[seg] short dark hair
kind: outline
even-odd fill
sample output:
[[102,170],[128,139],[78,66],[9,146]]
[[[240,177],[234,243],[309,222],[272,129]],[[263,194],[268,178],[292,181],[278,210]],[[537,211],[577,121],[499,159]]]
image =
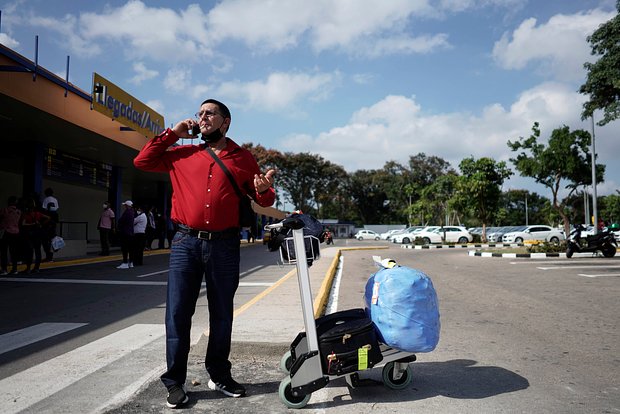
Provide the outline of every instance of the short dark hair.
[[231,119],[231,115],[230,111],[226,105],[219,101],[214,99],[206,99],[201,105],[201,106],[207,103],[211,103],[217,105],[221,112],[224,117],[224,118],[228,118]]

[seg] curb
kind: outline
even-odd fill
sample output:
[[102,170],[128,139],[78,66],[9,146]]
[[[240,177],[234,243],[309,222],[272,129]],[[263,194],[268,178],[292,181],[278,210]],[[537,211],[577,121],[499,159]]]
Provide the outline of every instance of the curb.
[[468,254],[469,256],[482,257],[492,257],[515,258],[541,258],[554,257],[556,258],[561,257],[566,258],[566,253],[499,253],[483,252],[479,252],[469,251]]
[[364,250],[373,250],[388,249],[388,247],[382,246],[363,246],[358,247],[348,247],[338,248],[334,257],[326,273],[318,293],[315,297],[314,304],[314,316],[317,318],[323,315],[327,304],[332,287],[333,281],[338,268],[341,255],[343,251]]
[[401,245],[401,248],[406,249],[430,249],[453,248],[477,248],[500,247],[520,247],[524,245],[520,243],[507,244],[501,243],[503,244],[476,244],[454,245],[413,245],[409,244],[405,245]]

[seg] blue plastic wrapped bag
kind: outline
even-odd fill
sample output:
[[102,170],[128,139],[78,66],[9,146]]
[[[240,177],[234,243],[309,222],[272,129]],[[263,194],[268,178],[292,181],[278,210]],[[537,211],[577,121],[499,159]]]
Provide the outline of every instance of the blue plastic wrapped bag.
[[376,326],[380,337],[380,341],[393,348],[407,352],[430,352],[435,348],[439,340],[440,322],[437,296],[431,280],[426,274],[418,270],[403,266],[397,266],[390,268],[383,268],[371,276],[366,285],[364,298],[367,312]]

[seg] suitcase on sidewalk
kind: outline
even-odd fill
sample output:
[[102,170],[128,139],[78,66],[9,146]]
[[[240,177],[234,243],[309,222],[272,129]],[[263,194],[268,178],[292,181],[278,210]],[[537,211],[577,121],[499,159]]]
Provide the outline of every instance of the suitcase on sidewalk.
[[321,317],[316,320],[317,331],[323,372],[328,375],[341,375],[356,371],[368,369],[381,362],[383,358],[378,341],[374,323],[367,316],[364,309],[350,309]]

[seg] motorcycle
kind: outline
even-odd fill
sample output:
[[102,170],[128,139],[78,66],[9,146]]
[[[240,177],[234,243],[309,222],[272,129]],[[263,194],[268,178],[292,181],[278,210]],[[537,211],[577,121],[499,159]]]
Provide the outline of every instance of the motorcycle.
[[586,236],[584,240],[581,235],[582,231],[586,230],[584,226],[577,224],[571,231],[567,243],[566,257],[571,258],[575,252],[594,252],[601,251],[604,257],[610,258],[615,256],[617,249],[617,243],[614,234],[608,230],[601,231],[595,235]]
[[327,245],[335,243],[333,241],[333,237],[331,232],[326,230],[324,238],[325,242]]

